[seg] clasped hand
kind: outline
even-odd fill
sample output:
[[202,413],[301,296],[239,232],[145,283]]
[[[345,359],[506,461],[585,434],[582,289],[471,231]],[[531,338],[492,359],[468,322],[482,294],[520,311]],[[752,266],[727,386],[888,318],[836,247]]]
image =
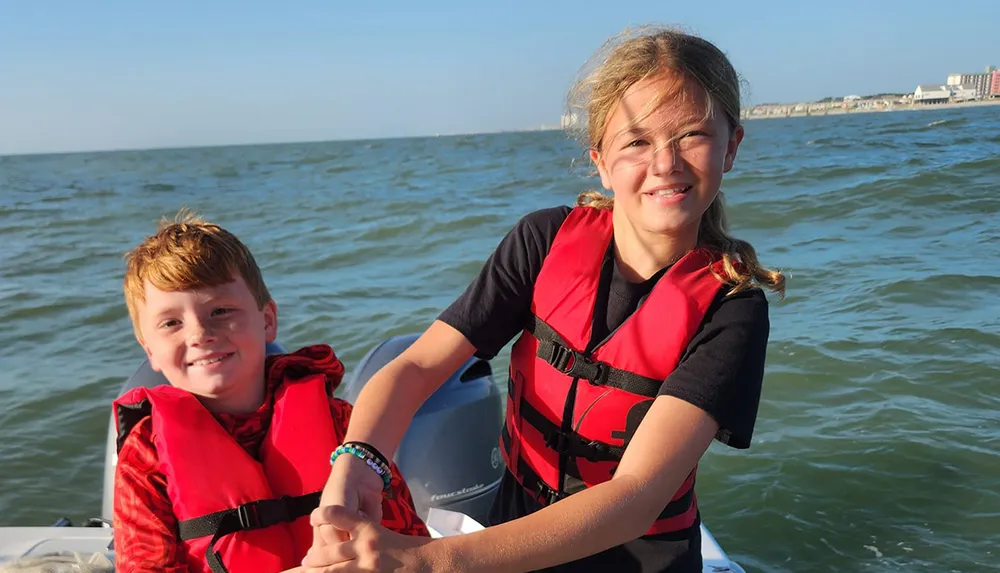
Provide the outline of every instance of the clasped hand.
[[413,573],[430,571],[430,568],[419,550],[432,540],[426,537],[402,535],[388,530],[378,522],[363,514],[340,505],[320,506],[310,515],[314,533],[314,542],[302,563],[301,573],[360,572],[371,573],[378,572]]

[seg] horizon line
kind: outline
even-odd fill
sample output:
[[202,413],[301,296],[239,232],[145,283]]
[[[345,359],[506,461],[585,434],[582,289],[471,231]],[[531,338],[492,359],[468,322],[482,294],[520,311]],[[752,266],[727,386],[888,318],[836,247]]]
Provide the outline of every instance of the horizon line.
[[11,157],[30,157],[56,155],[75,155],[91,153],[99,154],[104,153],[207,149],[230,147],[278,146],[287,145],[350,142],[380,141],[448,137],[458,137],[480,135],[494,135],[508,133],[517,133],[555,131],[565,131],[563,127],[546,125],[536,127],[507,129],[472,132],[439,133],[376,137],[354,137],[323,139],[282,140],[248,142],[240,143],[216,143],[185,145],[184,144],[159,146],[86,149],[42,151],[12,152],[0,152],[0,159]]

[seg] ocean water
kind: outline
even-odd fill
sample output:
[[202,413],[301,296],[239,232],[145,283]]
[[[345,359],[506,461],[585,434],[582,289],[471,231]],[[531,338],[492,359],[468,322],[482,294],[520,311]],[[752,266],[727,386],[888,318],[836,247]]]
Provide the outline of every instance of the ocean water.
[[[705,522],[727,551],[750,571],[997,571],[1000,531],[1000,106],[976,108],[751,121],[735,168],[724,183],[733,233],[754,243],[764,263],[785,270],[789,296],[770,297],[772,326],[765,384],[753,446],[746,452],[713,445],[700,467],[698,493]],[[568,203],[596,182],[578,165],[583,152],[560,131],[409,139],[0,157],[0,521],[0,525],[46,525],[65,515],[78,522],[100,513],[104,442],[111,400],[144,357],[134,341],[121,292],[124,252],[154,230],[158,219],[187,206],[237,232],[254,251],[279,307],[279,339],[287,347],[330,342],[351,370],[366,351],[387,336],[421,330],[463,290],[510,227],[529,210]]]

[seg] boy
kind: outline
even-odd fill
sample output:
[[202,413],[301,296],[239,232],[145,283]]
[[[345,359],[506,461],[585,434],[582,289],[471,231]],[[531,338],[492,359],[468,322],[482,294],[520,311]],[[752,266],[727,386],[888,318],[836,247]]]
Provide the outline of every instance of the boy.
[[[271,573],[297,567],[314,540],[309,518],[328,476],[331,452],[343,443],[351,410],[349,403],[331,396],[343,375],[344,367],[328,345],[310,346],[289,354],[266,356],[265,344],[276,339],[278,313],[250,251],[233,235],[218,226],[189,215],[167,223],[128,254],[124,291],[136,338],[145,351],[151,367],[164,375],[171,385],[131,390],[113,403],[119,432],[113,521],[117,571],[218,572],[257,571]],[[428,536],[398,469],[394,464],[383,502],[383,525],[400,533]]]

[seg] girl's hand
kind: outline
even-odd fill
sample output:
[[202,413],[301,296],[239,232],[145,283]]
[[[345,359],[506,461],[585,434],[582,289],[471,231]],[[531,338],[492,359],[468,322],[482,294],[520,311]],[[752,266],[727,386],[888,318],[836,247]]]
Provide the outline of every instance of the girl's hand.
[[[368,518],[379,524],[382,518],[383,484],[382,480],[363,460],[351,455],[342,455],[336,459],[331,469],[331,473],[321,497],[319,507],[336,506]],[[314,537],[313,548],[317,549],[326,544],[347,541],[349,537],[347,532],[338,530],[327,522],[314,526]]]
[[314,527],[330,527],[346,533],[350,538],[346,541],[312,546],[303,561],[303,573],[356,572],[372,573],[381,572],[408,573],[422,573],[431,571],[430,563],[425,554],[432,540],[425,537],[400,535],[382,527],[378,521],[361,517],[357,512],[341,506],[322,506],[312,513],[311,521]]

